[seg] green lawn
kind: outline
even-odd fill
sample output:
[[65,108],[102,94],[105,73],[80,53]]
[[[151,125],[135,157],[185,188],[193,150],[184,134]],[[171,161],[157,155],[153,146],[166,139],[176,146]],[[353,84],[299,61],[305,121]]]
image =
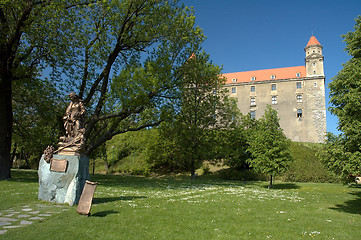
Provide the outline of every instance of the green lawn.
[[[361,239],[361,187],[338,184],[284,183],[276,182],[275,189],[267,190],[267,182],[241,182],[220,180],[210,177],[201,177],[195,181],[182,177],[144,178],[146,177],[94,175],[91,180],[99,182],[93,201],[92,214],[89,218],[77,214],[74,207],[62,206],[68,211],[63,211],[29,225],[14,229],[8,229],[6,233],[0,235],[0,239],[165,239],[322,239]],[[26,205],[32,207],[41,204],[56,209],[58,205],[37,200],[37,171],[13,171],[13,181],[0,181],[0,213],[5,213],[7,209],[17,210]]]

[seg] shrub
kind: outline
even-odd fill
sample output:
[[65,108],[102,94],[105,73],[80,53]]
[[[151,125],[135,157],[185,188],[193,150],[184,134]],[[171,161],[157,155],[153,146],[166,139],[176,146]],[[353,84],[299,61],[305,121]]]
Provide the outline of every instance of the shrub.
[[306,143],[308,144],[292,142],[290,146],[291,155],[293,159],[293,162],[291,162],[288,169],[282,176],[284,181],[301,182],[327,182],[336,181],[333,177],[328,174],[327,169],[323,165],[317,155],[318,151],[320,151],[322,147],[322,144],[314,144]]
[[259,174],[252,170],[237,169],[233,168],[229,168],[227,169],[223,169],[218,171],[217,173],[220,178],[226,180],[232,180],[251,181],[255,181],[266,180],[266,176],[263,174]]

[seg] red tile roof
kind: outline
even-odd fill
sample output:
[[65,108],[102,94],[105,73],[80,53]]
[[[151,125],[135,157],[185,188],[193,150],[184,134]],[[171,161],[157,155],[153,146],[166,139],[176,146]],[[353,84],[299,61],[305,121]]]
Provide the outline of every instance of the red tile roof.
[[[237,83],[253,82],[257,82],[271,80],[289,79],[293,78],[297,78],[295,74],[300,73],[300,77],[306,77],[306,70],[305,66],[297,66],[295,67],[278,68],[272,69],[268,69],[242,72],[228,73],[223,74],[222,76],[226,77],[226,84]],[[275,79],[271,79],[271,75],[275,75]],[[251,77],[255,77],[254,81],[251,80]],[[236,80],[237,78],[236,82],[233,82],[234,77]]]
[[309,40],[308,45],[307,43],[306,47],[310,45],[321,45],[318,40],[317,40],[315,36],[311,36],[311,38]]

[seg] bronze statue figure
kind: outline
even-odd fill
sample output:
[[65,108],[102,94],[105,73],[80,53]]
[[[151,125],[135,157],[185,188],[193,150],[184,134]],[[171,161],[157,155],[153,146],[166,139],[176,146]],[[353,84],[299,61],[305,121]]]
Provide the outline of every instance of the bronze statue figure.
[[85,130],[84,126],[85,108],[83,102],[76,93],[73,92],[68,95],[71,101],[69,105],[63,118],[64,122],[64,127],[66,131],[66,136],[60,138],[59,149],[55,152],[60,152],[60,154],[64,154],[79,153],[83,150],[84,144],[84,136]]
[[64,126],[66,131],[66,136],[68,140],[77,138],[78,136],[83,134],[82,132],[84,128],[84,120],[85,108],[83,102],[79,98],[74,92],[73,92],[69,94],[70,101],[71,100],[72,101],[69,105],[63,118],[64,122]]

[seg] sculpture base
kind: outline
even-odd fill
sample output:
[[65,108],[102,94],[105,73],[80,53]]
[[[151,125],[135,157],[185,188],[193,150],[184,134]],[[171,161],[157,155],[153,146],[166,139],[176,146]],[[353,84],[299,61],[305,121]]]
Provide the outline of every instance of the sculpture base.
[[59,203],[66,203],[71,206],[78,203],[81,194],[86,180],[89,180],[89,158],[83,155],[77,156],[73,156],[57,154],[53,156],[54,161],[59,162],[58,160],[67,161],[67,166],[65,167],[62,165],[56,168],[51,167],[51,162],[47,163],[44,159],[44,154],[39,163],[39,168],[38,172],[39,178],[39,191],[38,198],[42,200]]

